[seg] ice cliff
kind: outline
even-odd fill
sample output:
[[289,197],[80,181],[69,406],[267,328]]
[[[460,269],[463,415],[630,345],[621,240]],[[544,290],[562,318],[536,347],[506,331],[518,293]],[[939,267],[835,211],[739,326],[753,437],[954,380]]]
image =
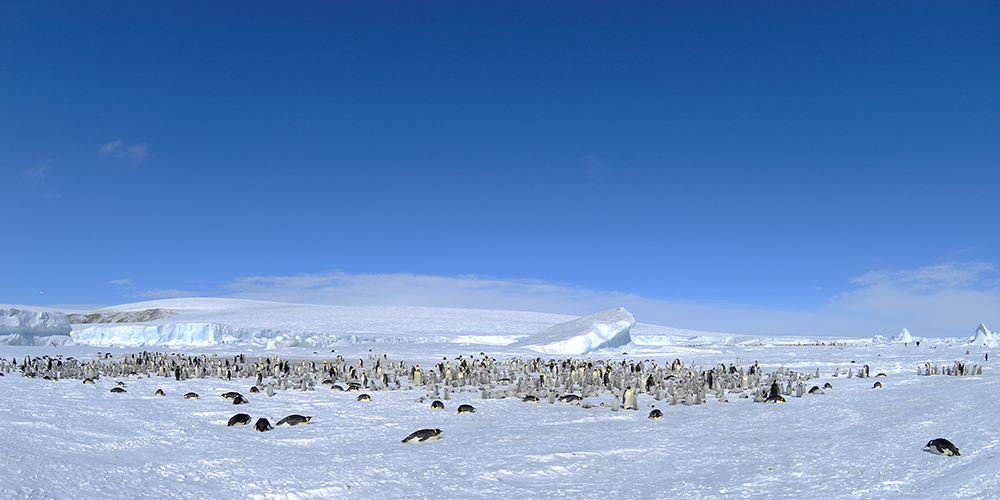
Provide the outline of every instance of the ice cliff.
[[36,345],[63,344],[68,341],[71,327],[68,318],[63,312],[38,312],[9,308],[0,310],[0,344],[7,345],[23,345],[27,346]]

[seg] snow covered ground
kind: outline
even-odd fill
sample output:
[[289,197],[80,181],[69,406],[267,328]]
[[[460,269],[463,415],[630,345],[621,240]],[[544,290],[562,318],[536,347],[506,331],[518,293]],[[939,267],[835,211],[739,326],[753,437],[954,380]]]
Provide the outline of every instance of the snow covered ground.
[[[610,411],[611,395],[590,398],[592,409],[563,403],[522,403],[518,398],[482,399],[478,386],[453,391],[444,411],[431,411],[426,389],[370,391],[372,402],[356,401],[357,392],[339,392],[317,384],[315,391],[283,390],[272,396],[248,393],[252,379],[145,377],[103,377],[90,386],[66,377],[57,381],[27,378],[12,370],[0,379],[0,405],[5,424],[0,427],[0,498],[602,498],[610,495],[625,498],[1000,498],[1000,416],[996,400],[1000,388],[992,347],[974,347],[968,339],[879,344],[868,339],[758,338],[685,331],[636,323],[631,329],[631,343],[574,357],[597,360],[650,360],[661,367],[675,359],[704,368],[738,363],[822,375],[808,384],[833,384],[823,395],[786,396],[787,404],[765,404],[737,398],[686,407],[640,395],[640,411]],[[226,356],[240,354],[317,362],[381,356],[423,366],[459,356],[472,357],[565,359],[571,356],[543,354],[515,342],[575,318],[531,313],[413,308],[346,308],[188,299],[118,307],[116,312],[163,307],[174,314],[148,322],[123,325],[211,324],[244,331],[228,341],[183,343],[175,337],[155,346],[155,336],[129,346],[103,340],[85,346],[82,335],[64,345],[0,346],[0,359],[49,356],[93,361],[101,351],[121,360],[125,354],[146,351]],[[257,432],[251,427],[226,427],[227,419],[240,411],[273,422],[292,413],[313,416],[309,425]],[[917,376],[917,365],[951,365],[957,361],[983,366],[982,376]],[[961,457],[939,457],[921,449],[930,439],[946,437],[961,449]],[[403,444],[401,438],[420,428],[441,428],[440,441]],[[886,378],[847,378],[843,372],[866,364]],[[250,404],[235,406],[219,396],[230,389],[249,396]],[[110,324],[73,324],[73,334]],[[660,422],[645,418],[653,405],[665,414]],[[475,414],[456,414],[462,402],[476,406]],[[124,395],[109,392],[120,380],[127,385]],[[190,390],[202,395],[196,401],[181,397]],[[293,346],[277,348],[279,336]]]

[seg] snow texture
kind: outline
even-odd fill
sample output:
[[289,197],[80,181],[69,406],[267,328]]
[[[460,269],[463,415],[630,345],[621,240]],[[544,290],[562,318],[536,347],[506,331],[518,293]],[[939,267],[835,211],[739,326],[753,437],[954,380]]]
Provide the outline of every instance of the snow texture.
[[[428,498],[796,498],[824,499],[996,498],[1000,487],[1000,413],[995,410],[1000,381],[989,347],[969,353],[969,339],[922,339],[922,343],[876,345],[863,338],[753,337],[685,331],[638,323],[630,330],[645,342],[588,354],[596,361],[668,364],[677,357],[687,369],[731,364],[820,375],[809,384],[833,384],[823,395],[786,395],[787,404],[758,404],[730,392],[727,403],[713,397],[701,405],[672,404],[645,393],[639,395],[639,411],[611,410],[611,396],[587,397],[590,407],[559,403],[526,404],[515,397],[481,399],[479,386],[453,387],[442,411],[431,411],[427,388],[370,391],[372,402],[358,402],[354,392],[332,391],[318,383],[315,391],[278,390],[273,397],[246,392],[253,379],[104,376],[90,386],[70,377],[53,380],[23,377],[15,369],[0,376],[0,444],[0,498],[177,498],[181,499]],[[173,324],[210,325],[291,332],[350,331],[359,341],[338,346],[335,353],[304,346],[266,349],[257,343],[225,344],[227,331],[217,328],[211,344],[168,349],[212,360],[242,352],[255,361],[261,356],[322,364],[339,356],[356,363],[382,357],[429,369],[435,363],[490,356],[503,366],[506,360],[567,359],[508,344],[484,343],[540,331],[569,319],[564,316],[509,312],[374,308],[367,310],[185,299],[171,304]],[[2,360],[41,358],[116,361],[150,347],[130,347],[104,339],[110,345],[0,346]],[[238,412],[275,421],[294,413],[313,417],[308,425],[257,432],[251,427],[226,427],[227,420]],[[950,365],[957,362],[982,365],[982,376],[917,376],[918,365]],[[961,449],[961,457],[942,457],[923,451],[924,444],[945,437]],[[442,428],[440,441],[404,445],[402,437],[423,428]],[[882,389],[872,390],[873,378],[846,377],[866,364],[873,373],[885,373]],[[230,390],[243,393],[251,402],[236,407],[219,395]],[[197,335],[174,330],[168,338],[208,339],[207,326]],[[661,422],[645,418],[654,405],[664,413]],[[474,404],[475,414],[457,415],[458,404]],[[126,383],[126,393],[110,394],[119,381]],[[183,399],[188,390],[201,394],[200,400]],[[135,334],[153,342],[155,331]],[[393,338],[399,342],[362,340]]]
[[38,345],[63,344],[68,341],[71,327],[67,315],[61,312],[37,312],[12,308],[0,309],[0,345]]
[[511,347],[524,347],[540,353],[556,355],[583,355],[600,349],[621,347],[631,343],[630,330],[635,324],[635,318],[622,306],[558,324],[513,343]]

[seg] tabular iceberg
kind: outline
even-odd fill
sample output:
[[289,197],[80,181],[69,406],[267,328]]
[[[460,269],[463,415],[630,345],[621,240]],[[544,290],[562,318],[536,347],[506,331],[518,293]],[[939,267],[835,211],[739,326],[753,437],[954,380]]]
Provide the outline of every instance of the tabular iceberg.
[[61,312],[36,312],[11,308],[7,309],[0,309],[0,345],[36,345],[63,344],[68,340],[71,327],[67,316]]
[[630,331],[635,324],[635,318],[624,307],[619,307],[555,325],[542,331],[510,344],[511,347],[522,347],[546,354],[573,355],[582,355],[596,350],[623,346],[631,342]]

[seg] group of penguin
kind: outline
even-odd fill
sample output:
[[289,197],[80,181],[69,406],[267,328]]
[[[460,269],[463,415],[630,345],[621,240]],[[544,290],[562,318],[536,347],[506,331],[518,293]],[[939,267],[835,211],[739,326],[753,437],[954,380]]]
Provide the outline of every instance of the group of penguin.
[[[279,426],[295,426],[308,424],[312,418],[311,416],[304,416],[296,414],[292,414],[281,419],[274,425]],[[251,415],[244,413],[238,413],[229,419],[227,426],[243,426],[249,424],[251,420]],[[274,428],[267,418],[262,417],[257,419],[254,425],[254,429],[260,432],[270,431]]]
[[[671,405],[700,405],[713,396],[720,402],[728,402],[729,395],[764,403],[785,403],[785,396],[802,397],[806,394],[823,394],[832,384],[806,389],[808,380],[820,377],[820,372],[808,373],[781,368],[766,374],[757,362],[745,369],[740,362],[703,369],[693,364],[685,365],[678,359],[659,365],[653,361],[576,359],[508,358],[501,361],[486,355],[454,358],[454,365],[446,358],[426,370],[401,360],[393,361],[383,354],[372,354],[351,363],[338,354],[333,360],[292,362],[276,356],[248,360],[243,354],[225,357],[144,351],[116,356],[106,353],[89,360],[44,356],[0,361],[0,374],[16,371],[27,377],[49,380],[76,378],[90,384],[100,377],[154,376],[171,377],[178,381],[194,378],[255,378],[250,393],[264,392],[270,397],[280,390],[296,389],[306,391],[325,386],[342,391],[423,389],[429,391],[428,397],[450,399],[450,392],[479,392],[482,399],[518,398],[524,402],[558,401],[588,408],[594,407],[587,399],[613,394],[612,410],[627,409],[640,410],[640,394]],[[439,439],[441,429],[421,429],[408,436],[402,442],[424,442]],[[927,448],[933,453],[958,456],[958,450],[947,440],[937,439],[928,443]],[[311,417],[290,414],[276,425],[305,425]],[[231,418],[228,426],[249,425],[250,416],[241,412]],[[981,372],[981,367],[956,364],[954,370],[961,374]],[[262,432],[273,429],[267,418],[259,418],[253,427]],[[222,395],[236,404],[248,402],[241,394],[233,392]],[[664,414],[654,405],[647,418],[660,421]],[[870,377],[869,365],[857,369],[858,378]],[[466,404],[459,407],[459,413],[471,413],[476,409]],[[358,401],[371,401],[371,396],[367,393],[358,395]],[[443,403],[435,399],[431,409],[443,409]],[[111,392],[126,392],[122,383]],[[191,391],[184,398],[194,399],[199,396]],[[854,377],[854,369],[844,372],[848,378]],[[832,377],[841,375],[838,367]]]

